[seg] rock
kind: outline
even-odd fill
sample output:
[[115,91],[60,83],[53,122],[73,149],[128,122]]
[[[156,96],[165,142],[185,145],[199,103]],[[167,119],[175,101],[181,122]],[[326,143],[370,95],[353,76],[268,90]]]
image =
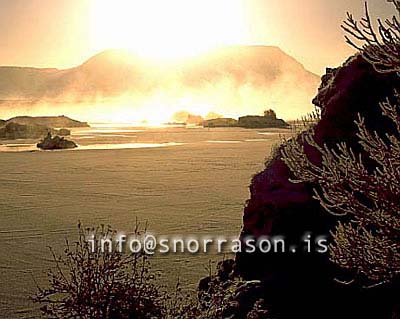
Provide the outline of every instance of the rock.
[[[252,254],[242,252],[236,255],[236,271],[247,280],[261,280],[264,298],[278,318],[389,318],[399,287],[387,286],[383,285],[374,289],[365,289],[356,285],[345,285],[335,282],[334,278],[342,276],[343,272],[330,262],[328,254],[298,252],[292,254],[288,253]],[[318,143],[333,147],[337,142],[344,141],[356,150],[360,150],[356,135],[357,129],[354,123],[359,113],[364,117],[368,128],[380,132],[384,129],[393,129],[393,124],[382,116],[378,103],[387,97],[393,96],[394,89],[400,86],[399,77],[395,74],[379,74],[359,54],[348,60],[343,66],[336,69],[327,69],[327,73],[322,77],[322,81],[318,94],[312,102],[321,109],[321,121],[315,126],[315,138]],[[312,197],[312,185],[289,183],[290,172],[280,158],[279,152],[276,152],[263,171],[253,177],[250,187],[251,196],[246,205],[243,218],[242,240],[247,236],[284,236],[287,244],[298,244],[305,233],[310,232],[316,236],[329,234],[338,220],[323,210]],[[307,146],[306,153],[317,164],[320,160],[319,154]]]
[[49,129],[45,126],[41,125],[23,125],[16,123],[10,122],[0,128],[0,138],[5,139],[33,139],[40,138],[46,135]]
[[86,127],[90,126],[85,122],[81,122],[70,118],[63,115],[64,116],[45,116],[41,117],[21,116],[14,117],[6,121],[9,123],[16,123],[24,125],[42,125],[47,127],[56,128],[67,128]]
[[204,121],[202,124],[205,127],[210,127],[208,128],[217,127],[237,127],[238,125],[238,121],[234,119],[230,118],[215,118],[217,119],[212,119]]
[[62,136],[66,136],[70,135],[70,131],[66,129],[62,129],[58,130],[47,127],[43,125],[35,124],[30,124],[26,125],[12,122],[5,122],[6,125],[0,126],[0,138],[13,140],[16,139],[35,139],[42,138],[47,135],[48,131],[52,134],[58,134]]
[[289,126],[286,122],[281,119],[277,119],[274,111],[272,110],[265,111],[264,116],[250,115],[245,116],[241,117],[237,120],[230,118],[218,118],[204,121],[202,124],[205,127],[232,127],[255,128],[288,128]]
[[244,116],[239,118],[238,122],[238,126],[240,127],[247,128],[288,128],[289,126],[286,122],[281,119],[275,119],[265,116],[247,115],[249,116]]
[[37,147],[44,150],[49,150],[68,149],[72,149],[77,147],[77,146],[73,141],[67,140],[62,137],[57,136],[53,137],[49,132],[48,134],[41,142],[37,144]]

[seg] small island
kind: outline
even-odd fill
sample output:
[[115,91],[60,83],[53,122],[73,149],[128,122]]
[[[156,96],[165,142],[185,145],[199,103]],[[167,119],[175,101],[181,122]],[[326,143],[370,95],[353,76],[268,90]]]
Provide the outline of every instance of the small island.
[[52,135],[65,136],[69,136],[72,132],[67,128],[88,127],[90,126],[85,122],[80,122],[64,116],[52,116],[40,117],[22,116],[18,116],[5,120],[0,120],[0,139],[6,139],[10,140],[21,139],[34,139],[43,138],[49,131]]
[[239,127],[251,129],[256,128],[288,128],[291,126],[283,120],[277,118],[275,111],[271,109],[264,111],[264,116],[253,115],[249,115],[241,117],[237,120],[230,118],[219,118],[203,121],[202,125],[209,128],[220,127]]
[[47,135],[41,142],[37,143],[37,147],[43,150],[51,150],[70,149],[77,148],[77,144],[72,141],[68,140],[63,137],[57,136],[52,137],[51,133],[49,131]]
[[231,118],[216,118],[214,119],[206,120],[201,124],[205,127],[211,128],[216,127],[238,127],[238,120]]
[[89,127],[88,122],[82,122],[75,120],[63,115],[59,116],[39,116],[35,117],[29,116],[19,116],[11,118],[6,121],[8,123],[17,123],[23,125],[42,125],[47,127],[56,128],[72,128]]
[[66,129],[62,129],[58,130],[42,125],[34,124],[30,124],[26,125],[12,122],[5,122],[5,125],[0,123],[0,138],[3,139],[15,140],[16,139],[34,139],[41,138],[49,132],[62,136],[66,136],[70,135],[70,130]]

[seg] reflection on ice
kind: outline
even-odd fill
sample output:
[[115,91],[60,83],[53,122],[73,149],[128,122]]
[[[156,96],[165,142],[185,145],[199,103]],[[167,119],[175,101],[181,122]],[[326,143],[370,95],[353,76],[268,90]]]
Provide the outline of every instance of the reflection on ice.
[[33,151],[37,150],[36,144],[1,144],[0,147],[0,152],[20,152]]
[[271,140],[267,139],[246,139],[245,142],[268,142]]
[[[79,145],[75,150],[92,150],[129,149],[149,148],[166,147],[183,145],[183,143],[174,143],[128,143],[106,144],[99,144],[83,145]],[[41,151],[36,146],[36,144],[7,144],[3,145],[0,145],[0,152],[20,152],[37,151]],[[63,150],[66,151],[72,151],[70,150]]]
[[99,150],[118,149],[130,149],[147,148],[166,147],[183,145],[183,143],[123,143],[121,144],[94,144],[82,146],[80,146],[76,149],[74,150]]
[[258,134],[263,135],[277,135],[282,133],[279,132],[258,132]]
[[[71,129],[71,135],[65,138],[74,141],[78,146],[77,151],[82,150],[102,150],[135,149],[165,147],[181,145],[187,145],[203,147],[212,144],[223,148],[229,145],[240,145],[248,143],[255,144],[255,142],[270,143],[281,134],[285,134],[287,131],[268,131],[233,129],[216,128],[211,130],[207,129],[192,129],[171,127],[165,128],[144,128],[143,127],[104,127],[82,128],[75,128]],[[31,139],[29,140],[1,140],[0,148],[0,152],[22,152],[39,151],[35,144],[40,141]]]
[[142,132],[145,130],[131,129],[93,129],[91,130],[85,130],[73,131],[72,134],[73,136],[78,135],[101,134],[106,134],[125,133],[131,133]]
[[242,141],[232,140],[210,140],[206,142],[211,143],[212,143],[231,144],[242,143]]

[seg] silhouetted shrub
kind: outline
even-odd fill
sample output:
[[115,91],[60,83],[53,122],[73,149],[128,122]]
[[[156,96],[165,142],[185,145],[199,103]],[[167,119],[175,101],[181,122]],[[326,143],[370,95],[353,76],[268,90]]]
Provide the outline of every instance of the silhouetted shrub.
[[[126,254],[117,250],[102,252],[100,240],[106,238],[114,238],[118,235],[111,227],[85,228],[78,226],[79,236],[77,241],[71,244],[67,239],[63,255],[58,255],[51,249],[54,266],[48,273],[49,287],[45,288],[39,288],[34,300],[42,305],[41,309],[44,316],[48,318],[60,318],[64,319],[71,318],[94,319],[101,318],[105,319],[152,318],[162,318],[166,312],[165,305],[166,295],[155,285],[156,275],[150,271],[149,263],[146,255],[142,252]],[[94,237],[94,246],[87,240],[89,235]]]
[[[315,188],[315,197],[327,211],[340,216],[347,215],[351,217],[349,223],[339,223],[333,235],[334,241],[330,248],[332,260],[340,266],[354,271],[356,280],[366,281],[373,285],[392,282],[400,273],[400,151],[400,116],[398,107],[400,96],[396,93],[380,105],[383,115],[392,120],[394,132],[384,134],[384,127],[381,134],[368,130],[362,117],[356,122],[358,129],[358,136],[362,150],[362,154],[357,154],[344,143],[338,144],[336,148],[331,149],[325,145],[319,145],[315,142],[312,128],[296,138],[287,141],[282,148],[282,158],[295,176],[294,182],[310,182],[319,186]],[[382,24],[380,20],[378,35],[374,30],[367,10],[366,16],[359,25],[349,13],[344,29],[357,40],[365,42],[364,46],[357,45],[347,37],[347,41],[361,50],[361,54],[380,72],[398,72],[400,68],[400,24],[396,16]],[[321,164],[315,163],[308,158],[304,150],[305,146],[315,147],[323,158]],[[394,3],[400,14],[400,1],[389,1]]]
[[274,110],[270,109],[266,110],[264,112],[264,117],[268,118],[272,120],[276,120],[277,116],[276,118],[276,114]]
[[[147,255],[142,251],[133,254],[128,248],[120,250],[117,241],[119,234],[112,227],[103,225],[96,228],[85,228],[78,224],[78,239],[72,243],[66,240],[64,252],[59,255],[50,248],[54,267],[47,272],[49,286],[45,288],[38,287],[37,294],[33,297],[34,301],[40,304],[42,313],[46,318],[63,319],[129,319],[133,318],[142,319],[152,318],[163,319],[213,319],[238,318],[238,303],[236,299],[239,291],[244,286],[245,282],[239,279],[222,278],[217,271],[212,275],[207,289],[196,292],[192,291],[185,291],[178,280],[174,290],[169,292],[160,282],[160,276],[152,269]],[[137,225],[132,236],[141,236],[145,233]],[[257,303],[252,314],[263,313]],[[114,244],[109,246],[105,239]]]

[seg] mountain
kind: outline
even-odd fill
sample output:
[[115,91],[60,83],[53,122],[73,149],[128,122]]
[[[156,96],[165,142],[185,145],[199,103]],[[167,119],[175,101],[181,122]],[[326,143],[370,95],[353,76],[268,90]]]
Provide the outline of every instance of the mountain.
[[[124,51],[110,50],[97,54],[79,66],[66,70],[17,67],[0,67],[0,116],[22,114],[35,114],[44,112],[54,114],[66,113],[72,110],[65,105],[69,103],[100,104],[107,100],[108,106],[101,110],[107,112],[115,99],[121,101],[122,96],[129,102],[124,107],[133,112],[144,105],[156,103],[166,108],[176,107],[171,114],[180,108],[191,111],[191,107],[207,106],[209,111],[238,116],[252,112],[261,113],[266,106],[276,109],[279,115],[286,118],[291,115],[307,113],[311,108],[311,100],[318,88],[319,77],[308,71],[297,61],[276,47],[264,46],[233,46],[214,50],[204,55],[178,62],[162,63],[148,60]],[[96,108],[89,108],[86,113],[80,108],[79,113],[87,118],[96,113]]]

